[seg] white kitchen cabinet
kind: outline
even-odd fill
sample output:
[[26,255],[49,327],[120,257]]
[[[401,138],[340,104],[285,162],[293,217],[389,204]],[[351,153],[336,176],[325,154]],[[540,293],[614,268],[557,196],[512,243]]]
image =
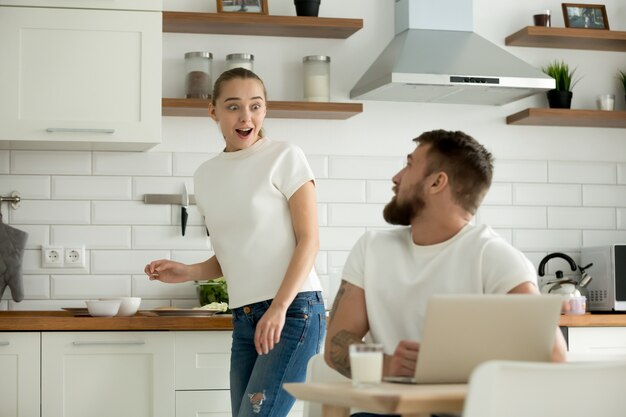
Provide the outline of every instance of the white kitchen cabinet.
[[626,360],[626,327],[568,327],[568,361],[591,361],[614,360]]
[[44,332],[42,336],[41,379],[42,417],[173,417],[175,412],[174,371],[174,333],[168,332]]
[[0,417],[40,417],[40,387],[39,383],[40,375],[40,332],[32,333],[28,332],[22,333],[1,333],[0,334]]
[[[78,8],[55,8],[55,1],[47,2],[49,7],[20,7],[6,4],[40,4],[38,1],[0,0],[0,48],[2,55],[0,68],[0,148],[11,149],[120,150],[145,150],[160,143],[161,137],[162,12],[153,10],[143,11],[133,10],[143,3],[137,0],[102,0],[96,3],[99,9],[85,9],[82,2],[65,0],[60,3],[64,7],[73,4]],[[101,10],[114,7],[121,10]]]

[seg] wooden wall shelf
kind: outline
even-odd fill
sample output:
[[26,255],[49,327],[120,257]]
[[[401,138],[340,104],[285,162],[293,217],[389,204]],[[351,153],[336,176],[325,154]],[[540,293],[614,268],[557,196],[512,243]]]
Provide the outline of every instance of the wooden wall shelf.
[[163,16],[163,32],[209,34],[253,35],[268,36],[325,38],[346,39],[363,27],[363,19],[334,18],[291,16],[279,16],[238,13],[204,13],[164,11]]
[[626,128],[626,111],[611,111],[572,109],[534,108],[529,108],[509,116],[506,118],[507,124],[547,126],[595,127],[618,128]]
[[[363,112],[363,107],[362,103],[307,102],[285,101],[268,101],[268,118],[316,119],[325,119],[344,120]],[[179,116],[208,117],[208,108],[209,100],[193,99],[162,98],[162,116]]]
[[509,36],[505,40],[505,44],[511,46],[521,46],[551,48],[579,49],[586,50],[611,51],[626,51],[626,32],[605,30],[572,28],[563,28],[532,26],[528,26]]

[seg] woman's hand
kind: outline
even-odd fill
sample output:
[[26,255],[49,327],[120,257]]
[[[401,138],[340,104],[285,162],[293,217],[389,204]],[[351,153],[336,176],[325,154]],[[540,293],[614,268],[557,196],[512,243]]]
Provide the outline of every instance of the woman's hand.
[[190,275],[190,266],[177,262],[165,259],[152,261],[152,262],[145,266],[144,272],[148,275],[150,280],[157,280],[168,283],[176,283],[185,282],[191,280]]
[[254,340],[256,350],[259,355],[266,354],[275,347],[273,346],[280,341],[280,337],[285,323],[286,315],[286,311],[272,304],[257,323]]

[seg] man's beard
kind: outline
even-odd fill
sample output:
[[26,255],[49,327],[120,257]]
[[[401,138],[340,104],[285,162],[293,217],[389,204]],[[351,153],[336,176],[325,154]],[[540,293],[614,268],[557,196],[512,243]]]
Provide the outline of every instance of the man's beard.
[[402,225],[407,226],[411,224],[412,219],[413,219],[421,214],[425,206],[425,202],[420,193],[416,191],[410,198],[410,199],[402,203],[398,202],[397,196],[394,196],[390,202],[385,207],[383,211],[383,216],[385,221],[393,225]]

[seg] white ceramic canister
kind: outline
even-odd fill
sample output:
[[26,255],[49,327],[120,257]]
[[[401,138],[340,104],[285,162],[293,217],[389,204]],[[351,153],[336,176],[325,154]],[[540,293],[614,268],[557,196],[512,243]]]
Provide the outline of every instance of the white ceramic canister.
[[189,52],[184,55],[185,59],[186,77],[185,82],[186,98],[208,99],[210,97],[212,90],[212,81],[211,66],[213,57],[211,52]]
[[331,60],[329,56],[316,55],[304,56],[303,61],[304,89],[304,101],[326,102],[330,101],[330,64]]
[[237,53],[235,54],[228,54],[226,57],[224,71],[226,71],[234,68],[241,67],[249,70],[254,72],[254,55],[246,53]]

